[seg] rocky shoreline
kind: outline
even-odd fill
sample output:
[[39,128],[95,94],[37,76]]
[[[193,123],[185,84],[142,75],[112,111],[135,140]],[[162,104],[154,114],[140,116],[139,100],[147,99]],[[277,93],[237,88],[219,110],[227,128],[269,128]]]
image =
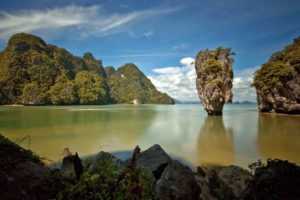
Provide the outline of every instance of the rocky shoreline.
[[250,165],[250,170],[246,170],[236,166],[200,166],[194,171],[180,162],[171,158],[159,145],[155,145],[143,151],[137,146],[134,150],[130,159],[122,161],[110,153],[102,151],[90,158],[82,159],[76,154],[68,153],[64,158],[61,167],[54,169],[44,165],[40,158],[30,151],[24,149],[0,135],[0,186],[1,199],[11,200],[16,199],[32,200],[45,199],[56,199],[60,200],[69,199],[130,199],[134,200],[143,199],[174,200],[195,200],[242,199],[246,200],[263,199],[299,199],[300,195],[298,188],[300,181],[300,167],[295,164],[280,160],[269,160],[265,163],[259,162]]

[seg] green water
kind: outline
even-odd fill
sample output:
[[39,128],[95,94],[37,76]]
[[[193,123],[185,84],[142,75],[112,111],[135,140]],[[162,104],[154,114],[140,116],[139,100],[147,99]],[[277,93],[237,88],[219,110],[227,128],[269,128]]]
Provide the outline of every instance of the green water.
[[101,150],[110,151],[124,151],[132,149],[138,144],[144,149],[158,142],[169,154],[183,159],[195,165],[202,164],[235,164],[244,166],[258,159],[277,158],[286,159],[300,163],[300,116],[293,116],[269,114],[258,114],[255,105],[248,105],[226,105],[223,117],[208,117],[200,105],[177,105],[173,106],[147,105],[81,106],[51,107],[12,107],[4,106],[0,107],[0,132],[25,147],[31,149],[40,155],[54,161],[62,158],[62,152],[65,147],[69,147],[72,151],[76,151],[83,155],[93,154]]

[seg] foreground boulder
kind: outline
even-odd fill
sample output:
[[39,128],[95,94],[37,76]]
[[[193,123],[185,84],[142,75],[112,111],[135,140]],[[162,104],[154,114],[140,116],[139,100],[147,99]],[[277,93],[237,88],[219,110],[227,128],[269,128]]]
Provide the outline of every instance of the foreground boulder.
[[284,49],[272,55],[268,62],[262,65],[261,69],[256,71],[254,80],[253,85],[255,86],[257,95],[258,107],[261,112],[269,112],[274,111],[278,113],[296,114],[300,114],[300,38],[295,39],[293,44],[289,45]]
[[201,191],[200,187],[198,186],[194,175],[192,171],[187,167],[177,161],[171,161],[168,165],[163,172],[160,178],[157,182],[155,188],[155,192],[158,199],[163,200],[196,200],[200,199],[200,195]]
[[6,138],[0,135],[0,195],[0,199],[11,200],[31,200],[50,199],[54,199],[59,190],[63,188],[62,182],[60,178],[60,173],[56,172],[50,171],[50,169],[43,165],[39,157],[34,154],[30,151],[23,148],[10,141]]
[[300,199],[300,192],[299,188],[300,182],[300,167],[294,164],[287,161],[277,160],[269,160],[266,165],[259,163],[255,168],[255,173],[253,179],[244,192],[244,196],[240,199],[249,200],[254,200],[258,199],[269,200],[280,199],[296,200]]
[[232,101],[232,85],[233,75],[232,66],[233,62],[231,49],[219,48],[215,50],[207,50],[199,52],[196,58],[196,62],[195,67],[197,75],[196,84],[199,97],[205,109],[209,115],[222,115],[223,105]]
[[61,171],[62,171],[63,176],[70,179],[75,179],[75,177],[78,181],[83,172],[83,166],[81,160],[78,155],[78,153],[74,154],[76,155],[70,155],[66,156],[63,158],[62,167]]
[[169,163],[170,163],[171,159],[167,153],[162,149],[162,147],[156,144],[157,145],[154,145],[148,149],[142,152],[139,156],[137,160],[137,166],[145,168],[151,171],[156,179],[159,179],[162,173]]
[[244,191],[248,186],[252,179],[252,175],[248,171],[236,166],[227,166],[223,167],[219,166],[213,166],[209,167],[198,167],[196,175],[197,181],[202,190],[201,195],[201,199],[208,200],[221,199],[225,200],[240,199]]

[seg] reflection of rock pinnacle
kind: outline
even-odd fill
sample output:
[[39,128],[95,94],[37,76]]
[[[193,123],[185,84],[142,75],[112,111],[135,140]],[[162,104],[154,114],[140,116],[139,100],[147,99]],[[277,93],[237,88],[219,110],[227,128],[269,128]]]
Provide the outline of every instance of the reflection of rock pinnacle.
[[198,139],[197,147],[198,153],[199,163],[204,164],[213,164],[228,165],[234,163],[234,152],[233,135],[231,131],[226,129],[224,125],[222,117],[212,116],[208,116],[203,124],[199,134]]

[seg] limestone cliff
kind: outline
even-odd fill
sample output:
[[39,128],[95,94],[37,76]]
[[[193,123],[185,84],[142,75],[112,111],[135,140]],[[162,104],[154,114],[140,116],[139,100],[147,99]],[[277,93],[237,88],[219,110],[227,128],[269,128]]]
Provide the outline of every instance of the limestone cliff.
[[253,84],[255,86],[257,94],[258,107],[261,112],[269,112],[274,111],[278,113],[296,114],[300,114],[300,38],[294,40],[293,44],[289,45],[282,50],[272,55],[268,62],[262,65],[261,69],[256,71]]
[[174,104],[174,100],[171,97],[164,93],[159,92],[148,78],[139,70],[137,66],[131,63],[129,63],[124,65],[116,70],[112,68],[105,68],[108,75],[108,83],[110,90],[110,94],[114,103],[123,103],[144,104]]
[[208,50],[200,51],[197,56],[195,66],[197,75],[196,84],[198,92],[199,97],[205,109],[209,115],[222,115],[223,104],[232,102],[232,83],[233,75],[232,66],[233,62],[231,49],[225,48],[218,48],[215,50]]
[[10,38],[6,47],[0,54],[0,104],[48,105],[49,104],[61,105],[72,104],[95,104],[128,103],[138,102],[143,103],[173,104],[175,102],[166,94],[160,93],[146,76],[135,66],[131,65],[127,65],[116,70],[111,67],[104,69],[101,60],[96,59],[90,52],[86,53],[81,57],[75,56],[66,50],[47,43],[40,38],[34,35],[23,33],[19,33],[14,35]]

